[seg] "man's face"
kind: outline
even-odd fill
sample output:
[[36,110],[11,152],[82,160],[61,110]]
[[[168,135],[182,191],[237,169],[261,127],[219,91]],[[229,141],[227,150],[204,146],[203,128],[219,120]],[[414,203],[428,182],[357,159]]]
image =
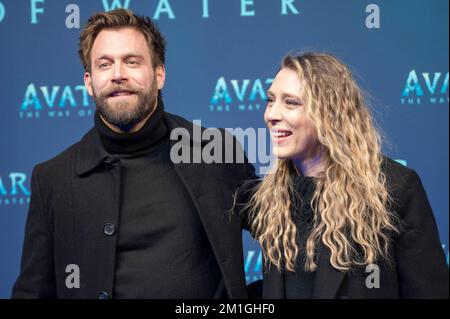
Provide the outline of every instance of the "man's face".
[[154,111],[157,101],[158,91],[164,87],[165,71],[163,66],[159,66],[153,69],[152,59],[147,43],[143,34],[131,27],[118,28],[102,30],[97,36],[93,44],[91,52],[91,72],[84,73],[84,82],[89,94],[94,97],[97,109],[104,120],[118,128],[131,127],[147,118]]

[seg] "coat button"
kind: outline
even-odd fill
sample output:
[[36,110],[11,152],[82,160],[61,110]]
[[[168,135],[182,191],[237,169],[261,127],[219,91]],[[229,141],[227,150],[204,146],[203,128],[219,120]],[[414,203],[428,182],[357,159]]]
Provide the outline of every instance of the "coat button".
[[108,160],[106,160],[105,162],[104,160],[104,165],[107,169],[111,169],[114,165],[114,163]]
[[104,160],[103,163],[108,169],[110,169],[114,167],[115,163],[117,163],[120,159],[120,158],[115,156],[113,157],[109,157]]
[[109,299],[109,294],[107,292],[103,291],[99,293],[98,299]]
[[109,223],[105,224],[105,225],[103,230],[105,235],[110,236],[112,236],[115,232],[115,228],[114,224],[110,223]]

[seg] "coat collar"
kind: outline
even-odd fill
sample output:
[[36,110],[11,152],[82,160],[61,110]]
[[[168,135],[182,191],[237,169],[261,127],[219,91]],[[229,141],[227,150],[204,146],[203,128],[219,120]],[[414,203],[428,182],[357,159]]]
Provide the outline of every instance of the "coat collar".
[[76,171],[77,175],[83,175],[91,171],[95,168],[107,158],[109,157],[109,154],[104,147],[102,143],[99,135],[95,128],[92,128],[89,132],[85,134],[80,142],[77,155],[76,167]]

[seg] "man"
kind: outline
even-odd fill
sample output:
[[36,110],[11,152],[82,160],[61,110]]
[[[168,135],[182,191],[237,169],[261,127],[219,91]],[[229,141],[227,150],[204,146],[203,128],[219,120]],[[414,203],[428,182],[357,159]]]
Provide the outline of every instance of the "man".
[[[13,289],[13,298],[247,298],[244,275],[240,218],[227,212],[232,205],[233,193],[240,180],[251,178],[254,173],[251,164],[174,164],[171,160],[171,147],[176,141],[170,141],[170,132],[179,127],[192,134],[192,124],[177,116],[165,113],[160,92],[165,84],[165,40],[157,28],[148,18],[137,16],[128,10],[119,9],[105,13],[96,14],[89,19],[80,37],[80,56],[85,69],[84,80],[86,88],[96,102],[95,126],[78,142],[56,157],[34,168],[32,178],[32,194],[27,223],[20,276]],[[189,134],[189,152],[193,153],[205,144]]]

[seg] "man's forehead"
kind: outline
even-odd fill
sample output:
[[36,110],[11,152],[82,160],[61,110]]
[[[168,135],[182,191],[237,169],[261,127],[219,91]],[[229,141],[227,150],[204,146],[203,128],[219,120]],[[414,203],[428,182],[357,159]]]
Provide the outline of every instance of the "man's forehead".
[[147,41],[143,33],[133,28],[125,27],[127,28],[109,28],[101,30],[96,37],[93,44],[93,48],[96,47],[105,45],[114,46],[118,46],[124,48],[128,45],[128,46],[143,47],[147,47]]
[[149,48],[146,39],[142,33],[132,28],[122,28],[118,29],[106,29],[101,31],[97,36],[93,44],[92,53],[94,59],[98,59],[103,56],[126,56],[145,57],[150,55]]

